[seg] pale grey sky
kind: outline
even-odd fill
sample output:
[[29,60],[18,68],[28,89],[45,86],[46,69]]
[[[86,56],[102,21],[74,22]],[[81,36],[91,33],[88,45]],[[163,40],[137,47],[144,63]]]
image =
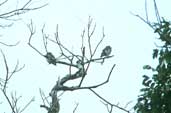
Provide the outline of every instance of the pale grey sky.
[[[35,96],[35,102],[31,104],[25,112],[25,113],[36,112],[46,112],[45,110],[40,108],[39,106],[42,102],[39,93],[39,88],[41,88],[48,94],[58,78],[63,72],[63,67],[57,65],[55,68],[53,65],[49,65],[43,57],[42,57],[27,45],[29,36],[29,31],[26,25],[32,18],[33,23],[36,28],[36,34],[33,38],[33,43],[40,51],[45,52],[43,46],[41,31],[43,24],[46,24],[44,31],[53,37],[57,23],[59,26],[59,32],[60,38],[65,45],[74,51],[78,51],[78,45],[82,31],[87,25],[89,15],[97,25],[94,39],[95,38],[101,39],[102,28],[104,25],[106,37],[100,48],[102,49],[107,45],[112,45],[112,52],[115,56],[110,60],[105,62],[103,67],[97,63],[97,66],[92,66],[90,77],[94,74],[102,77],[97,78],[101,80],[108,74],[113,63],[117,64],[116,65],[109,84],[97,89],[102,95],[113,103],[123,106],[130,101],[135,101],[141,87],[142,75],[149,72],[143,71],[142,67],[146,64],[154,64],[151,57],[154,46],[155,36],[151,28],[133,15],[130,12],[137,14],[144,17],[145,13],[144,6],[145,0],[79,0],[48,0],[50,1],[42,0],[36,0],[33,5],[35,6],[44,3],[49,3],[49,5],[39,10],[28,13],[19,17],[24,18],[20,21],[17,21],[13,26],[7,29],[1,29],[0,34],[4,36],[0,38],[3,41],[11,43],[15,42],[19,40],[21,41],[18,46],[11,48],[1,46],[1,48],[7,56],[8,62],[11,68],[12,68],[18,59],[21,65],[25,63],[26,67],[14,76],[9,85],[9,91],[17,91],[18,96],[22,94],[21,104],[21,108],[31,97]],[[97,112],[102,113],[107,112],[105,107],[90,91],[82,90],[84,91],[69,92],[65,93],[60,101],[61,105],[60,113],[71,113],[77,103],[80,102],[76,113],[92,113]],[[161,15],[169,19],[171,15],[168,12],[170,0],[160,1],[157,0],[159,9]],[[149,11],[152,16],[150,18],[154,19],[152,2],[148,2]],[[4,103],[0,106],[0,110],[8,112],[8,105]],[[52,45],[49,50],[55,51],[56,55],[58,53]],[[112,112],[125,113],[117,109]],[[93,83],[95,78],[90,80],[86,83]],[[18,4],[22,2],[18,0]]]

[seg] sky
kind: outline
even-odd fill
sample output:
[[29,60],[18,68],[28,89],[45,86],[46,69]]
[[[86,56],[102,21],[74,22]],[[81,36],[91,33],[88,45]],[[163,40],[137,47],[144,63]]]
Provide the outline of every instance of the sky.
[[[104,65],[96,64],[92,65],[86,81],[84,85],[94,84],[104,80],[108,74],[113,64],[117,64],[113,71],[111,78],[108,84],[95,90],[112,103],[117,104],[118,102],[121,107],[125,106],[130,101],[134,102],[127,108],[130,109],[136,101],[137,96],[141,87],[142,77],[143,74],[151,74],[151,73],[143,70],[142,67],[146,64],[156,65],[156,62],[152,60],[152,49],[155,48],[154,42],[156,41],[156,36],[151,28],[138,18],[132,15],[131,13],[137,14],[145,18],[145,13],[144,6],[145,0],[90,0],[33,0],[32,7],[41,5],[48,2],[48,5],[41,9],[17,16],[16,18],[22,18],[21,20],[15,21],[12,27],[1,29],[0,33],[1,35],[0,40],[11,44],[20,41],[19,45],[15,47],[6,47],[0,44],[0,46],[8,60],[9,68],[13,69],[18,59],[21,66],[25,64],[25,68],[21,71],[15,74],[9,84],[9,96],[11,91],[16,91],[18,96],[22,95],[19,105],[21,107],[29,101],[33,97],[35,97],[35,101],[26,109],[25,113],[34,112],[46,112],[46,110],[39,107],[42,102],[39,92],[39,88],[41,88],[47,96],[51,89],[56,82],[57,78],[65,73],[64,66],[59,65],[55,66],[48,64],[45,59],[28,46],[29,30],[27,26],[30,23],[31,19],[36,30],[36,33],[33,38],[33,45],[43,53],[45,53],[42,40],[41,31],[44,24],[45,26],[45,32],[52,38],[53,38],[56,28],[57,23],[59,27],[59,37],[65,46],[71,49],[71,51],[79,52],[82,29],[86,29],[89,16],[93,17],[93,23],[96,23],[96,28],[92,42],[95,45],[102,35],[102,29],[104,26],[105,38],[97,52],[97,56],[100,55],[101,51],[105,46],[110,45],[112,49],[113,58],[105,61]],[[77,103],[79,103],[76,113],[82,113],[107,112],[105,107],[97,97],[87,90],[81,90],[83,91],[67,92],[61,97],[60,103],[61,107],[60,113],[72,112]],[[169,0],[161,1],[157,0],[160,15],[169,19],[171,15],[168,12],[170,2]],[[18,0],[16,1],[9,2],[1,12],[9,10],[20,6],[28,0]],[[153,21],[155,21],[153,3],[148,1],[149,18]],[[0,112],[8,112],[9,108],[5,101],[0,99],[0,102],[3,101],[0,105]],[[57,56],[59,55],[55,45],[51,43],[48,48],[51,51]],[[1,65],[1,72],[5,73],[5,69],[2,61],[2,54],[0,57]],[[114,108],[113,112],[124,113],[120,110]],[[4,77],[4,74],[0,74],[0,77]],[[6,20],[1,22],[7,22]],[[2,92],[0,95],[2,98]]]

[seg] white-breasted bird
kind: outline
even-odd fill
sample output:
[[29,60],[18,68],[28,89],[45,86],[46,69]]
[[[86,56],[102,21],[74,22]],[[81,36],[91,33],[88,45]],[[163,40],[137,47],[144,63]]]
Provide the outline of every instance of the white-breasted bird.
[[102,52],[100,57],[109,56],[110,55],[112,50],[111,46],[106,46],[102,51]]

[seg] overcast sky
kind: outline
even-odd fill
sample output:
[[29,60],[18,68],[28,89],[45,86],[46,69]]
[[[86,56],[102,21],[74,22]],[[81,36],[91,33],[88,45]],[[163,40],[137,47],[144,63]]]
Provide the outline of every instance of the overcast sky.
[[[21,65],[25,64],[26,65],[24,69],[13,77],[9,85],[9,91],[17,91],[18,96],[22,95],[21,103],[21,107],[31,99],[31,97],[35,97],[35,102],[31,104],[25,113],[36,112],[46,112],[45,110],[38,107],[42,103],[39,92],[39,88],[43,89],[47,96],[59,76],[63,76],[63,68],[59,65],[55,66],[47,64],[46,60],[27,45],[29,36],[29,30],[27,27],[31,18],[36,29],[36,33],[33,39],[34,46],[42,52],[45,53],[41,35],[41,29],[45,23],[45,32],[53,38],[57,23],[59,26],[59,35],[64,45],[65,45],[73,51],[78,52],[81,38],[80,36],[84,28],[86,28],[89,16],[91,16],[96,24],[96,30],[93,39],[97,40],[101,38],[102,34],[102,28],[104,27],[106,37],[105,38],[97,53],[100,55],[101,51],[106,45],[110,45],[112,49],[113,58],[105,62],[103,66],[99,64],[93,65],[86,83],[90,84],[101,81],[106,77],[110,70],[111,67],[115,62],[116,66],[113,71],[109,84],[97,89],[98,92],[112,103],[117,104],[118,102],[120,106],[124,106],[127,102],[131,101],[135,102],[138,94],[141,87],[142,75],[149,72],[143,71],[142,67],[146,64],[150,64],[154,65],[156,63],[152,59],[152,49],[155,48],[154,42],[156,41],[156,35],[154,35],[151,28],[129,12],[145,17],[145,13],[144,6],[145,0],[71,0],[53,0],[45,1],[38,0],[33,2],[32,6],[38,6],[45,3],[49,3],[49,5],[39,10],[33,11],[18,17],[19,18],[24,18],[20,21],[16,21],[12,27],[6,29],[2,29],[0,33],[2,36],[0,39],[5,42],[16,43],[19,39],[20,43],[17,47],[10,48],[2,46],[1,47],[7,57],[10,68],[13,68],[17,60],[19,60]],[[60,113],[71,113],[77,103],[79,103],[78,110],[76,113],[92,113],[97,112],[102,113],[107,112],[105,107],[90,91],[82,90],[84,91],[69,92],[65,93],[60,100],[61,106]],[[169,19],[171,15],[168,13],[170,0],[160,1],[157,0],[159,9],[161,15]],[[148,6],[150,18],[153,22],[154,17],[153,6],[152,2],[148,2]],[[0,111],[8,112],[7,108],[10,107],[4,103],[0,105]],[[58,51],[55,50],[55,46],[49,46],[49,50],[58,56]],[[18,8],[26,0],[18,0]],[[115,108],[113,112],[122,113],[123,112]],[[10,5],[6,8],[10,10]],[[0,77],[5,75],[0,74]],[[8,4],[13,4],[14,2]]]

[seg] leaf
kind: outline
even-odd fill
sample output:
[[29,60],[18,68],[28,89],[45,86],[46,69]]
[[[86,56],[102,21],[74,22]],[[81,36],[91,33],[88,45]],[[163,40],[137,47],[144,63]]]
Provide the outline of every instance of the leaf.
[[154,88],[155,84],[156,83],[151,83],[150,87],[153,88]]
[[145,99],[143,97],[139,97],[138,100],[139,103],[141,101]]
[[142,92],[150,91],[149,90],[149,88],[143,88],[139,90]]
[[146,82],[146,85],[149,86],[150,86],[150,85],[152,82],[152,80],[150,80]]
[[148,70],[153,68],[149,65],[145,65],[144,64],[143,69],[147,69]]
[[169,52],[167,52],[164,56],[165,61],[168,63],[170,63],[171,61],[171,53]]
[[160,29],[158,28],[156,28],[154,32],[155,33],[159,33]]
[[150,78],[146,75],[143,75],[143,77],[146,81],[147,80]]
[[154,49],[153,52],[153,59],[157,58],[158,54],[158,49]]

